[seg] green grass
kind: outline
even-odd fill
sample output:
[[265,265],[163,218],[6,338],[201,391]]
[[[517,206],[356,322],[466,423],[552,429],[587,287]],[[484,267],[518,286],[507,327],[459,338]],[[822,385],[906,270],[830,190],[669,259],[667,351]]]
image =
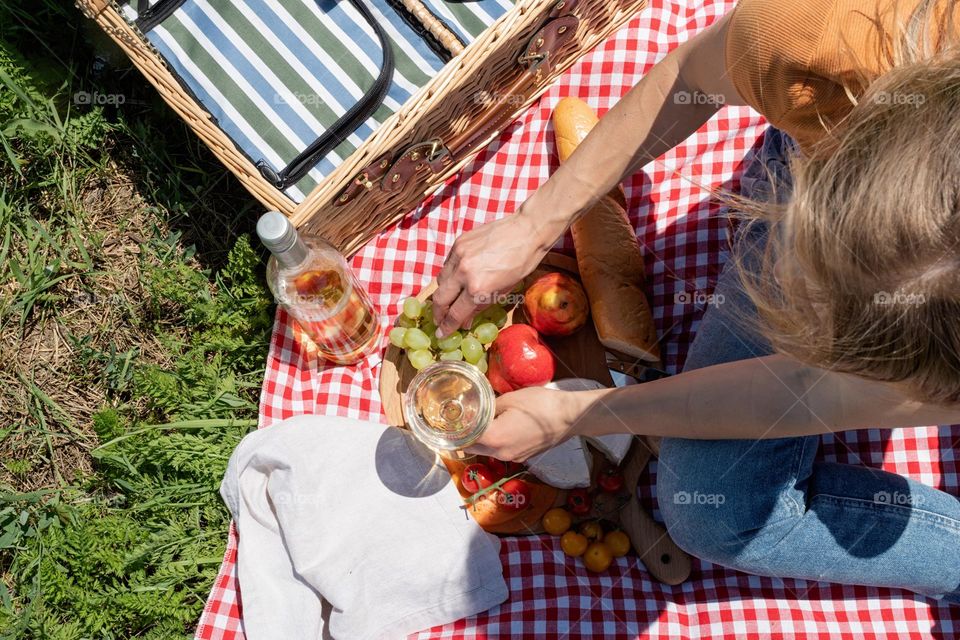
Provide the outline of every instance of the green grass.
[[[220,562],[230,517],[216,492],[229,455],[243,435],[255,426],[258,398],[272,318],[271,301],[262,280],[263,256],[248,240],[259,207],[163,104],[116,50],[88,26],[69,0],[20,0],[0,7],[0,638],[43,639],[190,638]],[[93,107],[74,103],[77,91],[123,96],[123,106]],[[98,74],[97,50],[112,63]]]

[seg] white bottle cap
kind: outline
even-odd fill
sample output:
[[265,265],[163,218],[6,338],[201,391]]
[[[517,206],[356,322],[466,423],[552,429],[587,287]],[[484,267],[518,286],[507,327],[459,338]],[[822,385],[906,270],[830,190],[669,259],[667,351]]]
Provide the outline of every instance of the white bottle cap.
[[264,245],[273,253],[282,253],[288,251],[296,243],[298,236],[296,229],[283,214],[276,211],[268,211],[259,218],[256,228],[257,234]]

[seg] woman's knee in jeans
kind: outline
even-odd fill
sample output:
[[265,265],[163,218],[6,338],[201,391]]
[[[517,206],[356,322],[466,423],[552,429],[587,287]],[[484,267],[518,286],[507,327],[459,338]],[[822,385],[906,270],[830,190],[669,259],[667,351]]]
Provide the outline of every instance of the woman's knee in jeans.
[[753,474],[740,465],[749,465],[755,458],[750,455],[743,455],[731,441],[725,447],[724,442],[664,439],[661,448],[657,482],[658,501],[666,526],[675,542],[691,555],[713,563],[753,573],[769,573],[765,569],[770,553],[802,516],[802,508],[788,489],[777,489],[787,485],[772,478],[770,483],[748,481]]

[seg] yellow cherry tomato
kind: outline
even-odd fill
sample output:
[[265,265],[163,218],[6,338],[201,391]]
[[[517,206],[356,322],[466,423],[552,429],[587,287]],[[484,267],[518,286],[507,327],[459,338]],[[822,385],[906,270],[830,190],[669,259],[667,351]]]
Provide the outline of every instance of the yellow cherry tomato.
[[554,508],[547,511],[544,515],[542,521],[543,526],[547,533],[554,535],[562,535],[569,529],[572,523],[572,516],[564,508]]
[[613,555],[605,543],[601,542],[591,542],[587,548],[583,556],[584,563],[587,569],[593,572],[603,572],[609,567],[613,560]]
[[629,552],[631,545],[630,540],[626,533],[620,530],[609,532],[603,539],[603,543],[607,545],[614,557],[620,557],[624,556]]
[[586,537],[581,534],[571,530],[563,534],[560,541],[563,552],[572,557],[578,557],[584,554],[587,549],[589,542]]
[[599,522],[595,521],[591,521],[583,524],[580,528],[580,532],[590,540],[593,541],[600,541],[603,537],[603,531]]

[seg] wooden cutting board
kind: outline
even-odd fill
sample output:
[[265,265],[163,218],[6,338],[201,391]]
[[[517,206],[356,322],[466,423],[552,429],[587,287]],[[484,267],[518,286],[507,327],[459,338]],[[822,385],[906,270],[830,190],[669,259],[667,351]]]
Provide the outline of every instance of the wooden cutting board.
[[[542,337],[555,356],[556,364],[555,380],[567,378],[587,378],[595,380],[606,386],[612,386],[613,382],[606,364],[605,351],[597,336],[592,320],[588,318],[587,323],[572,335],[561,337]],[[548,509],[565,504],[566,492],[546,484],[531,476],[523,478],[530,485],[533,493],[532,506],[519,512],[486,514],[481,504],[472,514],[486,531],[505,534],[533,534],[543,532],[541,518]],[[402,411],[404,393],[417,371],[412,367],[401,349],[391,344],[386,351],[381,369],[380,388],[383,410],[391,425],[406,428]],[[524,289],[540,276],[550,272],[560,271],[579,281],[577,262],[574,258],[555,252],[549,252],[537,269],[524,280]],[[456,478],[469,461],[443,460],[452,475]],[[508,309],[506,326],[524,320],[522,307]],[[428,300],[438,285],[434,281],[417,296],[422,301]]]
[[[601,494],[596,500],[591,514],[578,520],[602,519],[615,524],[619,523],[629,536],[634,549],[640,556],[652,576],[667,584],[680,584],[690,574],[690,557],[675,544],[661,524],[639,505],[636,495],[637,481],[651,454],[649,444],[636,439],[623,467],[626,490],[623,495]],[[554,354],[557,364],[554,380],[569,378],[589,378],[609,387],[614,385],[607,365],[605,351],[594,328],[592,318],[573,335],[561,337],[542,337]],[[531,506],[517,513],[485,509],[483,504],[471,508],[471,514],[484,529],[493,533],[516,535],[543,533],[542,516],[552,507],[565,505],[567,492],[542,482],[532,476],[523,478],[531,486]],[[402,350],[391,344],[387,349],[380,372],[380,394],[387,419],[394,426],[406,428],[403,417],[403,395],[417,371],[411,366]],[[540,276],[551,271],[561,271],[579,281],[580,277],[575,258],[551,251],[531,275],[524,279],[524,289]],[[459,476],[469,461],[443,459],[460,494],[466,499],[470,496],[460,487]],[[507,310],[507,326],[523,319],[523,308]],[[421,300],[428,300],[438,286],[435,280],[416,296]],[[594,478],[606,462],[602,454],[594,450]]]
[[[625,490],[618,495],[602,494],[596,499],[591,513],[577,521],[602,519],[621,526],[629,535],[632,545],[654,577],[668,584],[680,584],[690,573],[690,558],[673,543],[663,526],[655,521],[639,504],[636,497],[637,481],[651,454],[651,444],[645,439],[636,439],[622,467],[625,478]],[[542,337],[555,355],[556,366],[555,380],[570,378],[588,378],[607,386],[614,385],[606,361],[605,350],[598,338],[592,320],[588,319],[586,325],[569,337]],[[472,515],[484,529],[493,533],[513,535],[535,534],[544,532],[541,521],[544,513],[551,508],[565,504],[567,492],[543,483],[531,475],[523,477],[531,486],[532,495],[531,506],[519,512],[483,512],[482,507],[473,511]],[[417,372],[409,363],[401,349],[391,344],[386,351],[381,369],[380,388],[383,409],[390,424],[406,429],[403,414],[403,394]],[[555,271],[563,272],[579,281],[576,259],[556,252],[549,252],[535,271],[524,280],[524,289],[543,274]],[[470,496],[460,486],[459,475],[469,461],[443,460],[464,499]],[[522,308],[508,309],[507,325],[524,320]],[[604,456],[594,449],[594,478],[606,462]],[[437,287],[435,280],[416,297],[423,301],[428,300]]]

